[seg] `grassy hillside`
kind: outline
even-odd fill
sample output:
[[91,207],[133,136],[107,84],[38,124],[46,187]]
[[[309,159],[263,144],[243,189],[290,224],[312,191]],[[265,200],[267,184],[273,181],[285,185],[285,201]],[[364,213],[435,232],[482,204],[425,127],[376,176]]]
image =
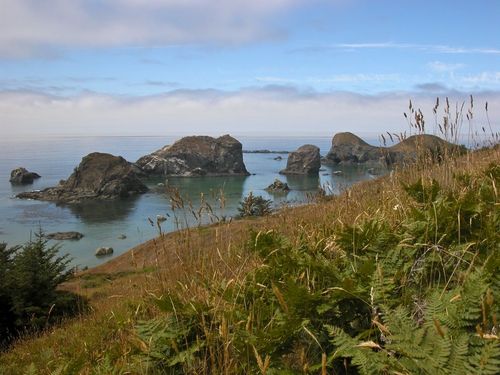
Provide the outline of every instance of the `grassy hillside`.
[[0,356],[0,374],[39,373],[82,374],[161,373],[225,374],[380,373],[495,373],[500,363],[500,346],[498,337],[500,216],[498,190],[500,186],[500,151],[498,147],[455,158],[450,157],[438,164],[419,163],[376,180],[357,184],[337,197],[321,198],[306,206],[284,209],[271,216],[220,223],[159,236],[104,265],[78,275],[63,287],[89,297],[92,311],[49,330],[39,337],[26,337]]

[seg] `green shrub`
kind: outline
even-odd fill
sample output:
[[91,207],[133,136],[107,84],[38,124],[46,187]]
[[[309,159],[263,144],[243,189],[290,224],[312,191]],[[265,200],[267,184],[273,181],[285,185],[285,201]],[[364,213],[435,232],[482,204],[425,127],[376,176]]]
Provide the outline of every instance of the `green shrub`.
[[263,216],[268,215],[272,213],[272,201],[266,199],[261,196],[254,196],[253,193],[249,193],[249,195],[243,199],[238,208],[239,215],[240,217]]
[[67,255],[59,256],[59,249],[57,245],[47,247],[47,241],[40,232],[35,239],[22,246],[7,248],[7,244],[0,244],[0,308],[2,313],[0,320],[1,346],[6,345],[18,335],[40,330],[65,316],[72,316],[82,309],[85,302],[74,294],[56,289],[60,284],[68,279],[71,273],[67,266],[70,260]]

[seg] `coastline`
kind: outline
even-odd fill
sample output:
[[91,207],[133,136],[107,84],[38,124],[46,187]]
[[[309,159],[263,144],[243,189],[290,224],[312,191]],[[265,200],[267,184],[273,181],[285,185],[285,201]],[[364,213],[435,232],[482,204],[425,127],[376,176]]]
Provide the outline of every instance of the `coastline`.
[[[143,322],[165,317],[155,303],[168,295],[210,304],[214,284],[224,290],[230,285],[247,285],[254,282],[250,276],[254,270],[275,269],[253,249],[260,232],[266,238],[275,234],[287,240],[283,243],[283,250],[294,249],[307,257],[322,249],[329,255],[328,261],[335,262],[345,258],[346,254],[333,228],[339,231],[381,214],[387,215],[389,225],[395,228],[411,211],[412,207],[402,186],[402,182],[413,182],[420,174],[430,179],[434,177],[445,187],[452,185],[450,171],[460,170],[465,173],[478,174],[491,163],[498,163],[498,148],[471,154],[442,164],[435,164],[428,169],[417,166],[399,169],[393,174],[355,184],[341,194],[324,201],[280,209],[273,215],[202,226],[170,232],[140,244],[101,265],[89,269],[76,275],[60,287],[64,290],[77,293],[88,299],[93,311],[53,328],[49,334],[23,339],[0,359],[0,366],[18,371],[26,363],[32,363],[41,368],[53,369],[76,359],[82,363],[81,368],[89,371],[100,366],[88,358],[89,352],[78,351],[84,341],[93,357],[102,358],[103,353],[146,352],[149,347],[137,340],[136,327]],[[134,362],[130,356],[119,354],[112,364],[127,370]],[[52,367],[47,367],[47,357],[39,355],[46,347],[53,348],[54,354],[50,356]]]
[[339,199],[346,193],[350,196],[349,191],[356,190],[368,186],[375,188],[388,178],[390,175],[383,175],[371,180],[366,180],[360,181],[350,186],[345,192],[329,196],[325,201],[312,202],[305,202],[301,204],[284,206],[277,209],[270,215],[250,218],[233,218],[227,222],[209,224],[166,232],[129,249],[117,256],[111,258],[103,263],[78,272],[75,276],[78,277],[89,274],[106,274],[141,271],[151,267],[157,266],[163,262],[165,258],[172,255],[170,251],[180,244],[178,241],[182,241],[186,236],[190,236],[193,242],[199,241],[203,237],[213,239],[214,232],[221,228],[233,232],[248,231],[248,228],[255,229],[264,229],[268,226],[270,222],[283,217],[288,217],[302,214],[296,211],[307,210],[314,206],[322,206],[327,205],[330,200]]

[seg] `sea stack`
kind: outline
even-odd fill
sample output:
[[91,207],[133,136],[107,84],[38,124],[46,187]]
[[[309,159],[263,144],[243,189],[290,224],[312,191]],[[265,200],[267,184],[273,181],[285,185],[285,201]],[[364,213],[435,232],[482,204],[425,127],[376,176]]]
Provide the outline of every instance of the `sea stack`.
[[33,183],[35,179],[42,177],[38,174],[33,172],[29,172],[26,168],[20,167],[11,171],[10,178],[9,180],[11,184],[18,184],[20,185],[31,184]]
[[129,196],[146,192],[148,189],[141,181],[138,176],[138,172],[134,166],[121,157],[103,153],[91,153],[83,158],[80,164],[66,181],[62,180],[58,186],[45,189],[41,191],[37,191],[21,193],[17,197],[23,199],[32,199],[50,201],[54,201],[64,203],[78,203],[86,200],[95,199],[106,199],[124,198]]
[[359,137],[350,132],[336,133],[332,140],[332,145],[330,150],[324,159],[324,162],[331,164],[354,164],[372,162],[379,162],[384,156],[380,147],[371,146]]
[[321,164],[320,149],[316,146],[307,144],[300,147],[295,151],[290,153],[288,157],[287,164],[286,168],[280,172],[280,174],[307,175],[318,175]]
[[206,136],[193,136],[185,137],[168,146],[140,158],[136,163],[137,167],[143,172],[148,175],[167,176],[183,176],[187,177],[202,176],[229,176],[236,175],[245,176],[249,175],[243,161],[242,144],[237,140],[229,135],[225,135],[218,138]]

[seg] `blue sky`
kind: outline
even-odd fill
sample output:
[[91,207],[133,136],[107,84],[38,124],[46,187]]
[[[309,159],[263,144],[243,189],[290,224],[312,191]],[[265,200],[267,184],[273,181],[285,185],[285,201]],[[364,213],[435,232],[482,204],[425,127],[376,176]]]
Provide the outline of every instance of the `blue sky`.
[[459,101],[472,94],[482,101],[489,101],[496,128],[500,104],[500,2],[495,0],[470,1],[304,0],[71,0],[0,0],[0,125],[5,134],[43,133],[86,134],[180,134],[189,133],[280,134],[328,134],[338,131],[358,129],[361,133],[403,129],[407,125],[401,115],[412,98],[425,110],[429,110],[437,95]]

